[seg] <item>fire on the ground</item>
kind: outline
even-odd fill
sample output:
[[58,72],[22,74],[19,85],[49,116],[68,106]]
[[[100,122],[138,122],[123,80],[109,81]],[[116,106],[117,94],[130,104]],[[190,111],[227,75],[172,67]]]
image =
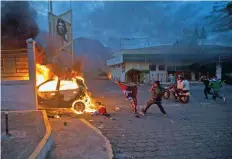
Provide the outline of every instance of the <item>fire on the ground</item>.
[[[52,91],[52,89],[57,82],[59,78],[51,72],[51,70],[44,65],[36,64],[36,85],[38,86],[45,82],[46,81],[52,78],[53,80],[47,82],[46,87],[39,87],[38,93],[39,92],[47,92]],[[85,94],[82,98],[78,98],[73,101],[71,109],[77,114],[81,114],[85,112],[89,113],[94,112],[95,112],[97,108],[95,107],[93,99],[91,99],[89,92],[87,90],[83,93]],[[83,84],[84,84],[85,88],[87,88],[83,77],[75,75],[75,72],[72,72],[71,77],[68,78],[70,79],[62,79],[62,82],[64,87],[62,87],[62,90],[75,90],[79,88],[80,86],[75,83],[76,78],[77,79],[82,80]],[[78,111],[78,109],[76,109],[76,105],[80,106],[84,106],[84,111]]]

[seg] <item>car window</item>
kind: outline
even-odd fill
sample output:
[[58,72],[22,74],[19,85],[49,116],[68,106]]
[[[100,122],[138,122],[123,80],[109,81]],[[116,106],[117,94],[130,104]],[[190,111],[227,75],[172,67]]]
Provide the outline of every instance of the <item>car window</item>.
[[57,84],[58,80],[51,80],[53,81],[49,81],[41,85],[38,90],[40,92],[49,92],[56,91]]
[[77,89],[78,87],[77,82],[74,80],[62,80],[61,79],[60,84],[59,90],[68,90]]

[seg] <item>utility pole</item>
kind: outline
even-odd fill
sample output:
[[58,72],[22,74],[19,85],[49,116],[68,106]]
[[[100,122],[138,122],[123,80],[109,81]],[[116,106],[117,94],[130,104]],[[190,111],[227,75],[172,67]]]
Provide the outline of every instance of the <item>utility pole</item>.
[[48,6],[49,8],[49,13],[50,15],[48,17],[49,27],[49,31],[52,35],[52,40],[53,38],[54,40],[53,35],[54,30],[53,32],[52,21],[51,16],[53,13],[53,11],[52,0],[49,0]]
[[71,33],[72,31],[71,38],[72,42],[71,46],[72,56],[72,66],[73,66],[75,61],[74,60],[74,47],[73,49],[74,45],[73,32],[73,25],[72,20],[73,22],[73,18],[72,15],[73,17],[72,10],[72,1],[70,1],[70,5],[71,15]]

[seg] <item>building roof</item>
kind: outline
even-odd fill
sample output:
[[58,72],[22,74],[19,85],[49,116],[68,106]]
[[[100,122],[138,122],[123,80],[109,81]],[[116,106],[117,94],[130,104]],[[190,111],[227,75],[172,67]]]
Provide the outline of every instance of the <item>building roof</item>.
[[207,45],[189,46],[180,46],[164,45],[160,45],[162,46],[157,46],[144,48],[134,49],[127,49],[121,50],[117,53],[120,54],[194,54],[209,53],[211,54],[217,52],[215,53],[224,52],[230,52],[232,55],[232,47],[221,46],[217,45]]
[[[145,48],[133,49],[128,49],[120,50],[116,56],[108,61],[108,65],[112,65],[114,64],[113,60],[114,60],[118,61],[115,63],[128,62],[146,62],[150,63],[163,62],[186,62],[195,63],[201,61],[208,61],[214,62],[219,61],[219,56],[224,58],[225,60],[222,61],[232,61],[232,47],[221,46],[215,45],[201,45],[192,47],[190,46],[179,46],[163,45],[161,46],[149,47]],[[117,60],[115,59],[120,59],[122,60]]]

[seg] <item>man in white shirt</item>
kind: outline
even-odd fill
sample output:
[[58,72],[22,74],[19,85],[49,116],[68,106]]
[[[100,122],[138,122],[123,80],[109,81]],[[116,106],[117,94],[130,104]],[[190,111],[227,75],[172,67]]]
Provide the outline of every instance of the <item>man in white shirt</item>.
[[183,81],[181,83],[182,91],[189,91],[190,89],[189,83],[188,80],[184,79],[184,77],[181,77],[181,81]]

